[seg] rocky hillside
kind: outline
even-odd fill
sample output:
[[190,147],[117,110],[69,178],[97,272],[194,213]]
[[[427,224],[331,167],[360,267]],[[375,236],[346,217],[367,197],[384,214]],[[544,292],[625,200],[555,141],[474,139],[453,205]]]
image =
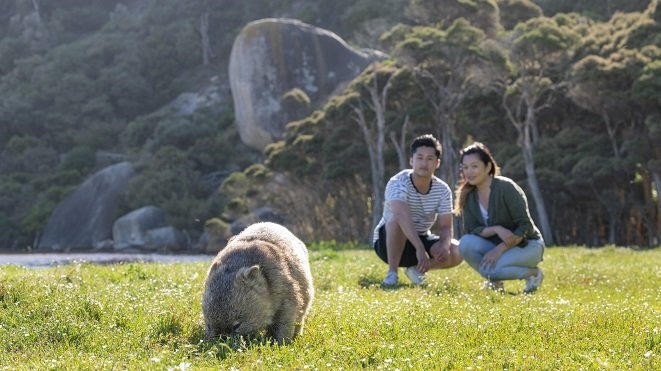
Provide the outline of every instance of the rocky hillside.
[[[262,148],[280,137],[288,120],[303,117],[376,56],[362,51],[363,46],[376,45],[378,36],[400,19],[371,1],[289,1],[264,3],[260,1],[222,1],[218,3],[137,0],[131,1],[85,1],[66,0],[25,2],[16,0],[0,3],[0,113],[0,247],[12,250],[33,250],[108,249],[114,220],[144,207],[158,207],[166,213],[164,226],[171,226],[187,237],[184,248],[200,247],[207,220],[222,215],[228,199],[216,190],[229,174],[263,160]],[[271,28],[254,33],[249,26],[242,35],[259,34],[272,39],[259,54],[245,54],[260,48],[248,38],[234,42],[242,29],[252,21],[271,17],[286,17],[280,33]],[[120,163],[130,163],[134,170],[129,177],[102,177]],[[238,92],[245,76],[253,79],[244,96],[233,100],[230,83]],[[257,71],[271,77],[270,86],[256,84]],[[393,9],[403,9],[405,1],[387,1]],[[230,80],[230,55],[234,58],[235,79]],[[233,44],[245,49],[232,53]],[[270,99],[269,105],[258,99]]]
[[[305,118],[337,94],[372,61],[383,59],[393,46],[386,47],[380,42],[399,22],[413,26],[432,22],[429,12],[415,12],[419,7],[458,4],[476,14],[484,9],[507,29],[534,15],[576,11],[600,21],[607,19],[618,10],[641,11],[650,1],[602,1],[592,7],[567,1],[481,0],[466,2],[429,2],[425,0],[296,0],[292,1],[222,0],[214,2],[167,0],[0,0],[0,223],[0,249],[22,251],[111,250],[212,250],[245,222],[243,216],[273,220],[285,217],[266,204],[252,205],[245,199],[255,198],[250,186],[242,187],[249,194],[236,197],[236,187],[220,187],[227,180],[243,185],[245,172],[259,177],[267,146],[285,135],[287,123]],[[367,157],[359,148],[348,146],[351,160],[334,172],[354,170]],[[299,122],[295,146],[314,136]],[[315,206],[335,201],[306,195]],[[443,11],[437,20],[457,16]],[[339,148],[318,154],[335,156]],[[346,135],[355,137],[357,131],[345,128]],[[277,178],[286,189],[287,179]]]

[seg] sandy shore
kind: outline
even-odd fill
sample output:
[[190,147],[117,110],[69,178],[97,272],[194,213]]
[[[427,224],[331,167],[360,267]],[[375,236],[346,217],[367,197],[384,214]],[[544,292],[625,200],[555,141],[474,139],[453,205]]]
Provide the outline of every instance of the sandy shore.
[[115,263],[140,261],[145,262],[184,262],[211,261],[214,256],[208,255],[187,255],[165,254],[144,254],[112,253],[31,253],[29,254],[0,254],[0,267],[4,265],[16,265],[28,267],[43,267],[75,263],[76,262],[87,262],[99,264],[111,264]]

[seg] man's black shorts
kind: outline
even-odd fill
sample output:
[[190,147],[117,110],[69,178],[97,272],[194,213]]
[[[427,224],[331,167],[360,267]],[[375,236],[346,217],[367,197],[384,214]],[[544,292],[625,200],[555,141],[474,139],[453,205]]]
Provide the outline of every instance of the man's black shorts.
[[[399,266],[404,267],[416,266],[418,262],[416,255],[415,247],[407,239],[402,255]],[[374,243],[374,248],[376,253],[384,262],[388,263],[386,244],[386,235],[385,226],[381,226],[379,229],[379,238]],[[420,238],[428,254],[432,257],[430,251],[431,246],[441,238],[433,233],[428,235],[420,235]]]

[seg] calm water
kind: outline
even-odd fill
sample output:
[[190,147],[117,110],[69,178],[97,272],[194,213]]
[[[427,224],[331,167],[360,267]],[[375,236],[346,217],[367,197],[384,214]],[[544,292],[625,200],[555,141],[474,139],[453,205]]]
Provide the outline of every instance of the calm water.
[[134,262],[138,261],[147,262],[165,262],[169,263],[184,262],[211,261],[213,256],[207,255],[150,254],[112,253],[32,253],[30,254],[0,254],[0,267],[11,264],[28,267],[43,267],[74,263],[77,262],[87,262],[99,264],[108,264],[124,262]]

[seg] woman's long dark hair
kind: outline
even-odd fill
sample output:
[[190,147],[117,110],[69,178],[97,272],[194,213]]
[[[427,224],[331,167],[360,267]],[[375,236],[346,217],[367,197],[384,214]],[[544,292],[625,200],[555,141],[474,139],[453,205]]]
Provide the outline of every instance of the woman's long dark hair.
[[[460,157],[459,162],[461,167],[463,164],[463,160],[466,155],[477,154],[482,162],[488,167],[489,162],[492,165],[488,175],[493,176],[500,175],[500,169],[491,152],[486,145],[480,142],[474,142],[474,143],[466,147],[460,151]],[[455,193],[456,197],[454,212],[457,215],[461,215],[467,196],[475,187],[467,182],[461,170],[461,176]]]

